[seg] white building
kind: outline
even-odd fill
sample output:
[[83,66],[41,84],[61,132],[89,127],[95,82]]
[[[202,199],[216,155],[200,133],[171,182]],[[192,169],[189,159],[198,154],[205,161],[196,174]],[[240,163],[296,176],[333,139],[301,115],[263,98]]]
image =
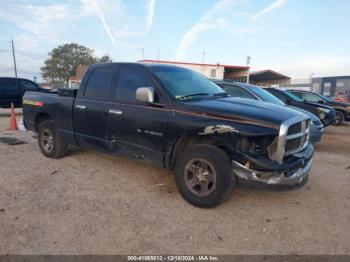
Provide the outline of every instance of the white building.
[[226,79],[230,79],[235,81],[246,82],[249,74],[249,67],[245,66],[226,65],[216,64],[193,63],[173,61],[151,60],[146,59],[137,62],[146,63],[171,64],[182,67],[188,68],[198,72],[202,74],[211,79],[220,80]]

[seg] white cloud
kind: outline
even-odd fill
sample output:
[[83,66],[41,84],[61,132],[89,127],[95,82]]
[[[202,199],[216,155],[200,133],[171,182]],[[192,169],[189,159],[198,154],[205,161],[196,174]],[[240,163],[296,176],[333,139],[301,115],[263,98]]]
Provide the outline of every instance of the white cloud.
[[[88,46],[88,47],[101,50],[100,54],[109,54],[113,59],[113,55],[121,56],[116,48],[110,49],[109,45],[115,46],[118,42],[118,48],[123,48],[123,50],[135,48],[126,45],[128,40],[144,34],[144,25],[140,24],[133,16],[128,14],[126,7],[123,0],[98,0],[97,8],[93,1],[86,0],[86,5],[81,1],[66,1],[62,3],[54,3],[50,1],[38,4],[31,3],[27,1],[18,1],[17,0],[4,2],[1,6],[0,11],[0,23],[4,21],[11,23],[13,28],[20,29],[11,31],[11,35],[3,33],[1,28],[0,40],[3,42],[8,42],[12,36],[14,38],[17,56],[18,69],[21,75],[27,77],[32,71],[32,75],[40,73],[40,66],[42,66],[48,52],[57,45],[72,42]],[[12,73],[8,68],[12,68],[12,54],[7,52],[0,52],[0,60],[3,66],[0,69],[5,65],[8,67],[6,70]],[[100,39],[97,41],[91,41],[91,34],[99,34],[106,32],[107,41]],[[93,24],[95,20],[90,18],[96,17],[97,23]],[[104,30],[99,30],[100,22]],[[26,75],[22,75],[21,72],[26,72]],[[89,24],[88,28],[85,23]]]
[[308,55],[301,55],[290,57],[284,57],[279,60],[273,60],[273,58],[263,63],[259,63],[259,61],[254,61],[252,71],[258,70],[269,69],[275,70],[296,79],[303,78],[308,78],[311,73],[315,73],[315,77],[319,76],[345,75],[349,75],[350,61],[350,56],[338,56],[334,55],[314,54],[310,54]]
[[147,15],[147,23],[146,32],[148,33],[150,30],[153,24],[155,8],[156,0],[149,0]]
[[243,0],[219,0],[208,12],[201,17],[199,21],[197,21],[193,27],[188,31],[183,36],[177,51],[175,59],[178,60],[183,60],[188,50],[193,44],[196,40],[199,35],[200,34],[206,31],[212,30],[214,29],[223,28],[227,29],[231,27],[230,31],[233,30],[231,22],[228,27],[227,22],[224,17],[223,19],[223,14],[228,12],[232,17],[233,7],[236,5],[244,4],[247,1]]
[[115,47],[117,47],[116,41],[114,37],[108,24],[107,23],[103,12],[96,0],[82,0],[83,3],[87,11],[90,12],[95,13],[99,19],[102,25],[110,40],[112,45]]
[[11,22],[26,32],[29,33],[38,40],[48,41],[57,44],[65,41],[69,41],[69,37],[72,35],[77,35],[77,29],[73,26],[74,22],[80,19],[79,14],[79,5],[73,4],[62,4],[40,5],[25,4],[18,2],[7,2],[0,10],[0,15],[1,19]]
[[278,8],[279,8],[285,4],[287,0],[275,0],[272,4],[260,11],[256,13],[251,16],[251,19],[255,19],[254,20]]

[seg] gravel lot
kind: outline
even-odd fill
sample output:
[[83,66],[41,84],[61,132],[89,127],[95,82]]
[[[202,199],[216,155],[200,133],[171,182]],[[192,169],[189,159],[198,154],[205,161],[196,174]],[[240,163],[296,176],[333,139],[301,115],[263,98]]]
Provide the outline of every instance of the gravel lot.
[[322,142],[316,146],[313,168],[309,182],[303,189],[278,191],[263,187],[241,184],[235,188],[229,201],[214,209],[206,210],[193,207],[183,200],[177,191],[173,178],[167,171],[139,162],[111,156],[103,153],[76,149],[67,157],[57,160],[45,158],[39,151],[36,140],[28,132],[8,131],[9,118],[3,115],[0,118],[0,136],[8,135],[22,139],[28,144],[12,146],[0,143],[0,254],[205,254],[350,254],[350,125],[328,128]]

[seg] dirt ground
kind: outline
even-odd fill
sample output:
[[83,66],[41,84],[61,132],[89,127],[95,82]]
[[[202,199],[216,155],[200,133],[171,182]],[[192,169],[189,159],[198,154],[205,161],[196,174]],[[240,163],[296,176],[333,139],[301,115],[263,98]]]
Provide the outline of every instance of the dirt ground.
[[97,152],[82,150],[73,150],[69,156],[58,160],[46,159],[40,152],[36,141],[29,132],[7,131],[10,119],[3,114],[0,118],[0,136],[8,135],[22,139],[28,144],[11,146],[0,143],[0,254],[218,254],[350,254],[350,125],[328,128],[322,142],[317,145],[310,179],[307,185],[302,189],[276,191],[268,188],[242,184],[237,185],[228,201],[216,208],[207,210],[193,207],[182,199],[169,172],[150,165]]

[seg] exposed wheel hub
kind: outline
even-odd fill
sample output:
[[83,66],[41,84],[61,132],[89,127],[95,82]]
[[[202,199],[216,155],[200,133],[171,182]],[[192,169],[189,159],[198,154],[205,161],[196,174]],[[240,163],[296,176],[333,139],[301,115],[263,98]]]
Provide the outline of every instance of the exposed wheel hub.
[[207,160],[203,159],[193,159],[186,165],[185,170],[185,182],[190,191],[195,194],[199,196],[205,196],[210,194],[216,187],[216,173],[213,167]]
[[48,129],[46,129],[42,131],[41,140],[42,145],[44,150],[49,153],[53,150],[54,143],[53,136],[50,130]]

